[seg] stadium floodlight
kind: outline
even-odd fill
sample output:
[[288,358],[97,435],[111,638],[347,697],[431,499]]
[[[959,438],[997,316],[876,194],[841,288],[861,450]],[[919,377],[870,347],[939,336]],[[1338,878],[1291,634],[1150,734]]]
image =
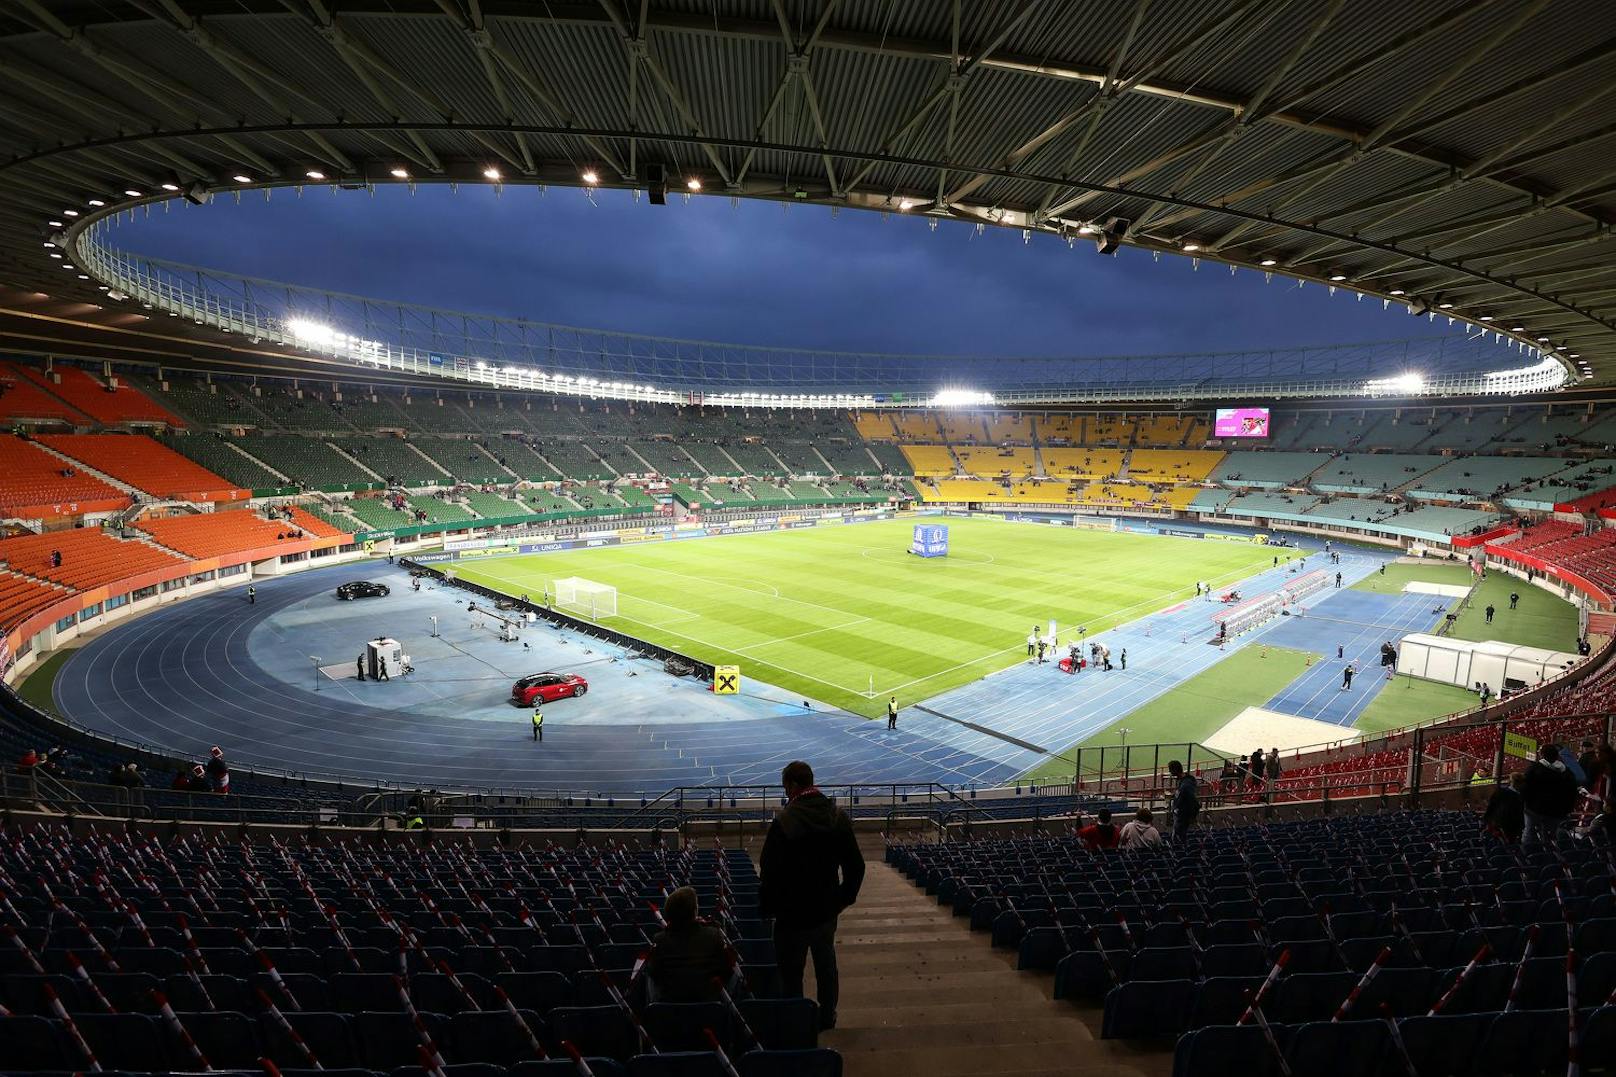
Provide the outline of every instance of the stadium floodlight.
[[92,198],[87,201],[87,204],[93,207],[104,207],[106,203],[104,200],[96,198]]
[[1261,260],[1259,264],[1264,267],[1271,267],[1277,265],[1277,259],[1270,257]]
[[170,182],[166,182],[160,185],[162,190],[172,193],[178,193],[181,188],[176,184]]
[[1542,343],[1546,343],[1551,339],[1547,336],[1540,336],[1536,338],[1537,342]]
[[995,397],[989,392],[964,389],[943,389],[934,394],[929,403],[932,407],[966,407],[992,405],[996,403]]
[[52,251],[48,256],[54,259],[60,259],[63,257],[59,252]]
[[305,176],[309,179],[318,181],[326,179],[326,175],[322,171],[315,169],[306,170]]
[[1495,319],[1493,315],[1487,314],[1489,315],[1481,315],[1479,318],[1480,321],[1485,322],[1491,322]]
[[390,175],[396,179],[408,179],[410,175],[407,169],[400,167],[395,167],[390,170]]
[[1329,279],[1333,282],[1342,282],[1348,279],[1346,274],[1337,272],[1330,275]]
[[64,222],[57,220],[50,220],[46,223],[51,227],[56,228],[64,227]]
[[1524,332],[1526,328],[1522,325],[1512,325],[1509,332],[1515,333]]
[[686,180],[686,187],[691,191],[700,191],[702,187],[701,179],[692,177]]
[[245,174],[236,174],[231,177],[236,183],[247,184],[252,182],[252,178]]
[[1439,309],[1448,310],[1453,308],[1454,304],[1450,301],[1443,301],[1438,304]]
[[907,212],[913,207],[914,203],[907,199],[901,199],[898,205],[899,212]]
[[584,171],[580,177],[585,184],[592,186],[598,184],[599,180],[598,174],[594,170],[590,169]]
[[80,215],[79,211],[71,209],[63,211],[63,215],[70,217],[76,217]]
[[499,168],[492,166],[483,169],[482,174],[485,178],[496,182],[501,179],[501,174]]
[[1187,253],[1195,253],[1201,251],[1201,246],[1193,241],[1184,243],[1181,249]]
[[125,195],[132,198],[138,198],[143,197],[142,192],[131,188],[124,191]]
[[1392,288],[1388,294],[1392,296],[1402,296],[1406,294],[1406,290],[1401,288]]
[[1376,395],[1390,393],[1416,394],[1423,391],[1426,385],[1424,377],[1416,372],[1409,372],[1392,377],[1368,380],[1365,384],[1366,395]]

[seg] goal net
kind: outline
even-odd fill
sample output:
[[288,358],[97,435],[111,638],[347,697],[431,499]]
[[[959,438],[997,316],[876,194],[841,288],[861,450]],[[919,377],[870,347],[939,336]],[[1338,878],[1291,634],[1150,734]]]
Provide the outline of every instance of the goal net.
[[615,616],[617,612],[617,592],[616,587],[577,577],[556,580],[554,584],[554,604],[556,609],[592,620]]

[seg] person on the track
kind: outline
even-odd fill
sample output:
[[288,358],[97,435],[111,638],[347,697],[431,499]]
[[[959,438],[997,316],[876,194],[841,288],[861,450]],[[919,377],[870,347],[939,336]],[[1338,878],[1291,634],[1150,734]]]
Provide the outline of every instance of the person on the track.
[[1338,590],[1342,585],[1342,573],[1338,571],[1335,575],[1335,586]]
[[534,742],[542,742],[543,738],[543,725],[544,719],[541,708],[535,706],[531,719],[532,727],[532,736]]
[[1341,688],[1344,690],[1350,689],[1355,670],[1352,664],[1348,663],[1343,670],[1343,681]]
[[887,730],[895,730],[897,726],[898,707],[895,696],[891,696],[887,706]]
[[365,655],[362,653],[356,660],[357,679],[360,681],[365,681],[364,662]]
[[250,605],[255,604],[256,598],[256,587],[250,584],[246,592],[247,598]]

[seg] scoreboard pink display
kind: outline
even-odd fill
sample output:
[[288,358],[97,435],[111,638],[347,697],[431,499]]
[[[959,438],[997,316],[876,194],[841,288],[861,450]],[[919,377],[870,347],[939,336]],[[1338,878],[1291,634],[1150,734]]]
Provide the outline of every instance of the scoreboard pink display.
[[1222,408],[1215,410],[1214,437],[1223,438],[1265,438],[1269,436],[1271,419],[1270,410],[1264,407],[1249,407],[1245,408]]

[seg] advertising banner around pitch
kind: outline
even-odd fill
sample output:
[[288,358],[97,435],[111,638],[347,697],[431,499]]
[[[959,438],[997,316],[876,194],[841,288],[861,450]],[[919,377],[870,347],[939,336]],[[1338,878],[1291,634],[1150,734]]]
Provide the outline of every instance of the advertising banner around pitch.
[[714,667],[713,693],[721,695],[733,695],[739,693],[741,679],[738,665],[719,665]]

